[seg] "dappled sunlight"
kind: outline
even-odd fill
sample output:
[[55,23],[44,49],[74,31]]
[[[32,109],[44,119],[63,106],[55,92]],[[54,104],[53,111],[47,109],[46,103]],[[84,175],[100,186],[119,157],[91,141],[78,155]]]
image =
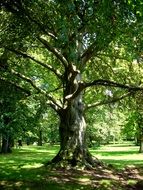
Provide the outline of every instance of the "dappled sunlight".
[[[7,179],[11,180],[16,179],[27,180],[29,179],[29,175],[32,176],[32,179],[42,179],[44,173],[40,174],[39,173],[40,169],[46,161],[47,161],[53,158],[58,150],[58,147],[54,148],[56,147],[51,148],[51,146],[46,147],[42,146],[43,147],[33,146],[24,146],[19,149],[13,149],[13,153],[12,154],[4,155],[0,155],[0,165],[1,163],[0,172],[0,179],[6,180]],[[46,171],[44,172],[47,173]],[[29,172],[30,170],[30,174]]]
[[39,189],[48,189],[64,190],[68,189],[73,190],[91,190],[96,188],[100,190],[107,189],[114,189],[114,185],[121,187],[121,190],[126,189],[125,187],[130,183],[135,184],[139,180],[143,180],[143,170],[142,166],[143,154],[138,154],[138,147],[134,147],[129,146],[127,147],[123,146],[122,148],[118,146],[102,146],[97,149],[90,149],[91,153],[95,156],[100,159],[104,162],[109,164],[110,167],[99,166],[94,169],[90,170],[64,169],[51,169],[44,166],[43,164],[54,157],[58,151],[59,146],[38,147],[36,146],[24,146],[20,149],[14,149],[14,153],[7,155],[0,155],[0,165],[1,163],[0,172],[0,189],[3,189],[4,186],[6,190],[7,189],[15,189],[19,190],[24,189],[28,190]]
[[116,167],[121,168],[122,168],[127,165],[138,165],[136,166],[142,165],[143,155],[143,154],[139,153],[139,148],[138,146],[134,146],[130,144],[124,144],[123,147],[119,144],[111,145],[102,146],[97,149],[98,148],[94,149],[95,148],[90,149],[90,152],[96,157],[104,162],[108,163],[109,164],[116,165]]

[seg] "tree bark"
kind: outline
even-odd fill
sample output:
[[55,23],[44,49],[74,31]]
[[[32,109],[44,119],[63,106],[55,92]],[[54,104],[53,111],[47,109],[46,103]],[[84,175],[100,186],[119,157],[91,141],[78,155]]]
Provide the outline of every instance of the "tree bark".
[[2,138],[2,142],[1,153],[11,153],[12,152],[11,147],[11,138],[7,136],[3,136]]
[[98,163],[99,164],[101,164],[98,159],[94,159],[88,150],[86,140],[86,124],[84,116],[84,105],[82,101],[82,94],[79,94],[78,96],[70,101],[67,106],[66,109],[61,109],[59,113],[60,119],[59,133],[60,135],[60,149],[58,153],[53,159],[51,162],[55,164],[56,163],[60,166],[65,166],[63,167],[72,166],[70,167],[80,166],[78,167],[84,166],[88,168],[94,166]]
[[143,128],[141,126],[140,128],[140,144],[139,153],[143,153]]
[[38,142],[38,146],[42,146],[42,130],[39,130],[38,139],[39,137]]
[[139,153],[143,153],[143,136],[140,141],[140,146]]
[[102,163],[97,159],[93,159],[93,158],[89,151],[87,147],[86,138],[86,124],[84,116],[84,104],[82,98],[82,92],[79,92],[76,96],[72,96],[78,91],[79,85],[81,81],[81,73],[77,70],[75,66],[71,64],[67,70],[66,70],[63,82],[64,89],[63,96],[63,108],[60,109],[58,113],[59,113],[60,121],[59,129],[60,143],[60,149],[57,155],[53,158],[51,162],[54,163],[54,167],[57,163],[58,166],[68,167],[67,166],[71,167],[80,166],[78,167],[84,166],[90,168],[96,165]]

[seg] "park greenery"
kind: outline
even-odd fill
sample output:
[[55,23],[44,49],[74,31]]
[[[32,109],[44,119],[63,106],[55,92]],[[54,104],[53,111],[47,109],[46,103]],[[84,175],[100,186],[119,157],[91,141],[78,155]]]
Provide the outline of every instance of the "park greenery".
[[101,160],[105,163],[110,165],[110,169],[109,167],[104,168],[96,167],[96,170],[70,169],[61,168],[53,169],[49,169],[43,166],[43,163],[47,162],[47,159],[50,160],[58,153],[59,149],[59,145],[45,145],[41,146],[25,145],[21,148],[13,149],[13,154],[1,155],[0,158],[0,188],[12,190],[12,189],[21,190],[27,189],[32,190],[37,190],[41,189],[48,190],[78,190],[87,189],[91,190],[95,189],[100,190],[111,190],[115,189],[120,190],[128,190],[134,189],[139,190],[143,188],[138,181],[142,178],[142,174],[143,170],[142,163],[143,155],[138,153],[138,147],[131,142],[127,142],[123,144],[112,144],[104,146],[89,148],[90,152]]
[[[103,162],[96,157],[97,152],[93,152],[88,148],[99,147],[106,144],[120,142],[127,140],[133,141],[135,145],[139,145],[138,152],[143,152],[143,62],[143,4],[142,0],[133,1],[129,0],[70,0],[66,1],[56,0],[1,0],[0,3],[0,111],[0,143],[1,153],[12,153],[13,146],[22,146],[22,143],[29,145],[34,144],[41,146],[48,143],[52,145],[58,144],[59,148],[52,157],[44,155],[45,165],[68,168],[79,168],[92,169],[98,166],[103,166]],[[18,157],[23,154],[22,149],[18,151]],[[10,154],[7,158],[15,162]],[[29,157],[31,161],[35,158],[33,153],[33,159]]]

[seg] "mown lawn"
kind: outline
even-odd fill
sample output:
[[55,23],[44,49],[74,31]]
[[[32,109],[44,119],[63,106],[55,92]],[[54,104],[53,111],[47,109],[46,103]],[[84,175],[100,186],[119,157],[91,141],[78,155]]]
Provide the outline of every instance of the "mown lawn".
[[31,190],[90,190],[94,189],[101,190],[116,190],[133,189],[134,184],[138,181],[143,180],[143,154],[138,154],[138,147],[134,146],[131,144],[120,144],[116,145],[112,145],[102,146],[98,148],[94,147],[90,149],[91,153],[104,162],[109,164],[110,168],[105,168],[99,167],[93,170],[75,170],[71,169],[69,170],[61,169],[57,170],[45,168],[43,164],[49,160],[58,152],[59,146],[53,146],[47,145],[42,147],[32,146],[24,146],[20,149],[14,149],[12,154],[4,155],[0,155],[0,189]]

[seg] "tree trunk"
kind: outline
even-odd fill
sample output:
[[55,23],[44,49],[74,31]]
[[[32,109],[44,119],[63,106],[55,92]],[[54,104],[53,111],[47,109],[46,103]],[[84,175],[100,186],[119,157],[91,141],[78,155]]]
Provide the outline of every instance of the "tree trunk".
[[143,153],[143,135],[141,135],[140,142],[140,144],[139,153]]
[[140,148],[139,149],[139,153],[143,153],[143,128],[141,124],[142,123],[138,123],[138,128],[139,126],[138,130],[139,136],[138,135],[139,139],[139,144]]
[[140,147],[139,152],[142,153],[143,153],[143,139],[141,139],[140,143]]
[[64,102],[63,108],[61,108],[59,112],[60,122],[59,130],[60,142],[60,149],[58,153],[53,159],[51,162],[58,165],[59,166],[68,167],[66,166],[73,167],[77,166],[82,167],[84,166],[90,168],[95,165],[97,164],[101,164],[102,163],[97,160],[99,159],[94,159],[88,150],[86,140],[86,123],[84,117],[84,105],[82,99],[82,92],[78,93],[78,95],[74,96],[73,95],[77,90],[79,87],[79,82],[81,82],[81,75],[74,65],[70,65],[67,71],[66,70],[64,81],[67,81],[63,84],[64,88],[64,98],[63,104]]
[[39,136],[38,142],[38,146],[42,146],[42,130],[39,130],[39,134],[38,138]]
[[3,136],[2,138],[2,142],[1,153],[11,153],[12,152],[11,147],[11,138],[7,136]]
[[98,163],[98,164],[102,164],[96,159],[94,160],[87,148],[86,140],[85,136],[86,132],[86,125],[85,120],[83,115],[84,107],[83,109],[83,104],[81,100],[81,96],[79,96],[79,97],[71,101],[67,108],[68,109],[65,109],[61,110],[60,117],[60,124],[59,128],[60,140],[60,149],[57,155],[53,158],[52,162],[55,163],[53,164],[58,163],[58,166],[62,166],[64,167],[71,166],[71,167],[80,166],[78,167],[84,166],[88,168],[94,166]]

